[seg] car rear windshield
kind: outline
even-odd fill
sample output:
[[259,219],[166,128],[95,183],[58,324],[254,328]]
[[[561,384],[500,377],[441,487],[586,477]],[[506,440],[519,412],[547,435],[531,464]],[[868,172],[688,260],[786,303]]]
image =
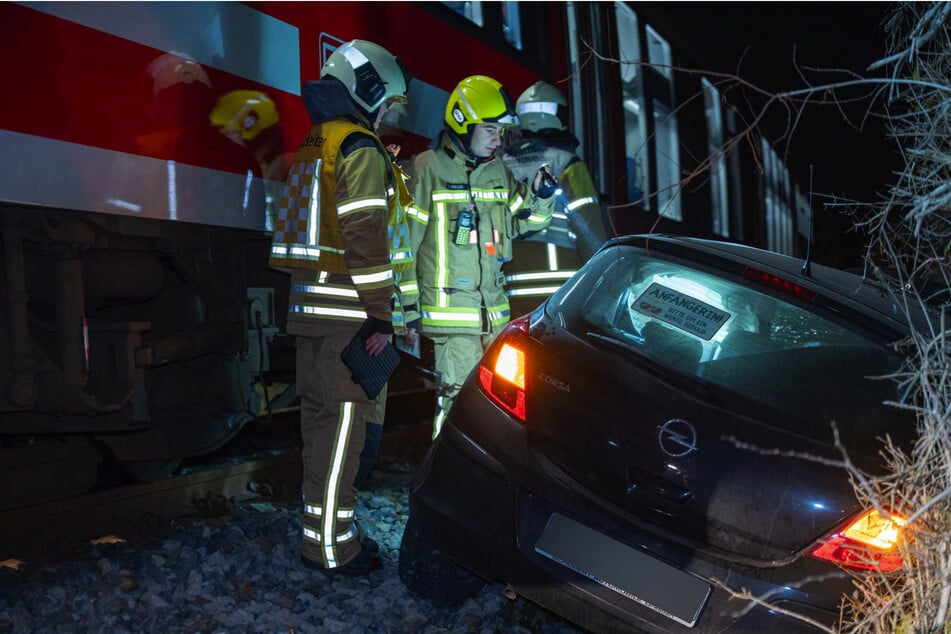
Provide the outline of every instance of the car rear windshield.
[[737,264],[737,274],[719,272],[679,260],[667,260],[631,247],[618,247],[602,253],[590,266],[553,296],[548,312],[559,312],[571,330],[605,338],[678,373],[690,375],[763,405],[809,416],[828,417],[844,411],[867,416],[869,407],[881,409],[882,402],[896,399],[897,383],[884,377],[900,368],[901,358],[883,342],[857,324],[820,308],[755,285],[741,277],[742,266]]

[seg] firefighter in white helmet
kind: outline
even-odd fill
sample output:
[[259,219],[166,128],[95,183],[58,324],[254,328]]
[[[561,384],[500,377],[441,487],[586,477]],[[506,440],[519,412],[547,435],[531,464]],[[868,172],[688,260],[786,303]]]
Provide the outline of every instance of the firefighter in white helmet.
[[461,80],[450,94],[444,116],[445,127],[430,149],[416,156],[408,170],[414,203],[409,212],[413,252],[416,258],[421,317],[420,332],[434,341],[435,369],[440,376],[433,439],[438,434],[455,395],[471,369],[477,364],[485,347],[510,318],[501,265],[512,256],[512,239],[529,232],[540,231],[549,224],[554,204],[555,182],[538,170],[530,186],[518,181],[495,154],[505,128],[517,124],[513,101],[499,81],[478,74]]
[[353,379],[341,358],[342,349],[359,332],[370,355],[378,354],[396,331],[406,328],[400,318],[402,299],[414,303],[413,267],[402,206],[409,203],[408,193],[374,129],[393,103],[404,104],[410,78],[400,62],[387,50],[369,41],[353,40],[335,50],[321,69],[321,81],[306,82],[301,95],[313,125],[297,150],[278,209],[270,265],[291,273],[287,331],[297,338],[297,389],[301,405],[304,515],[301,548],[302,562],[332,575],[363,576],[382,566],[377,545],[358,531],[354,482],[364,441],[364,428],[386,391],[371,399]]
[[556,207],[552,221],[546,229],[513,244],[514,259],[505,265],[507,288],[514,317],[530,312],[587,261],[608,236],[598,196],[588,169],[575,152],[580,142],[568,130],[567,100],[556,87],[541,80],[523,91],[516,104],[521,128],[504,147],[502,157],[505,163],[520,180],[531,179],[541,165],[549,165],[558,183]]

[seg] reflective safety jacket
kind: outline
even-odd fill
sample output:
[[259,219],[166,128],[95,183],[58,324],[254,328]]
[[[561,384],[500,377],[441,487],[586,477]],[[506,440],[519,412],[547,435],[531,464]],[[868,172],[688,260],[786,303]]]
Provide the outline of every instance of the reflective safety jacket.
[[513,246],[513,260],[504,266],[508,294],[515,317],[531,311],[577,271],[606,239],[607,235],[598,196],[587,168],[574,152],[578,140],[567,134],[556,137],[533,136],[524,132],[522,138],[507,148],[501,158],[519,180],[530,182],[539,168],[545,164],[549,165],[561,191],[556,196],[555,210],[551,223],[545,230],[516,241]]
[[550,223],[555,198],[539,199],[525,183],[519,182],[498,158],[477,161],[462,154],[449,138],[447,131],[443,131],[435,147],[418,155],[407,169],[410,189],[414,202],[409,211],[412,250],[415,254],[421,318],[420,331],[429,334],[480,334],[494,332],[510,320],[510,310],[504,287],[502,263],[512,257],[512,239],[527,232],[543,230]]
[[404,322],[403,308],[411,307],[410,319],[415,317],[417,294],[414,269],[404,208],[411,201],[401,174],[391,161],[367,122],[354,115],[316,124],[301,143],[291,167],[278,210],[270,260],[271,267],[291,270],[291,283],[287,329],[290,334],[312,336],[327,332],[334,324],[352,326],[371,316],[400,328]]

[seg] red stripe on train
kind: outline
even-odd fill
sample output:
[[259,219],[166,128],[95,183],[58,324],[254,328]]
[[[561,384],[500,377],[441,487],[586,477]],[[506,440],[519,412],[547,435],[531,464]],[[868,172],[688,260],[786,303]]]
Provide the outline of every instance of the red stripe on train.
[[211,124],[208,116],[220,96],[233,90],[243,89],[264,91],[278,107],[286,147],[294,147],[310,125],[298,97],[212,68],[203,68],[207,83],[192,76],[190,83],[184,81],[166,86],[162,82],[176,70],[160,63],[165,52],[12,3],[1,3],[0,20],[4,26],[0,42],[5,86],[15,87],[15,98],[3,101],[0,126],[8,130],[117,151],[241,173],[256,165],[245,149],[221,135]]

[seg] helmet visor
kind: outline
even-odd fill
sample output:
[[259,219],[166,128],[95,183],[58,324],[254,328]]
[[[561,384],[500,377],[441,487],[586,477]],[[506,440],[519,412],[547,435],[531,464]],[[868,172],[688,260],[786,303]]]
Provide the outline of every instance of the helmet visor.
[[483,120],[486,122],[499,123],[504,127],[511,126],[515,126],[519,124],[519,120],[518,116],[507,112],[498,117],[487,117]]

